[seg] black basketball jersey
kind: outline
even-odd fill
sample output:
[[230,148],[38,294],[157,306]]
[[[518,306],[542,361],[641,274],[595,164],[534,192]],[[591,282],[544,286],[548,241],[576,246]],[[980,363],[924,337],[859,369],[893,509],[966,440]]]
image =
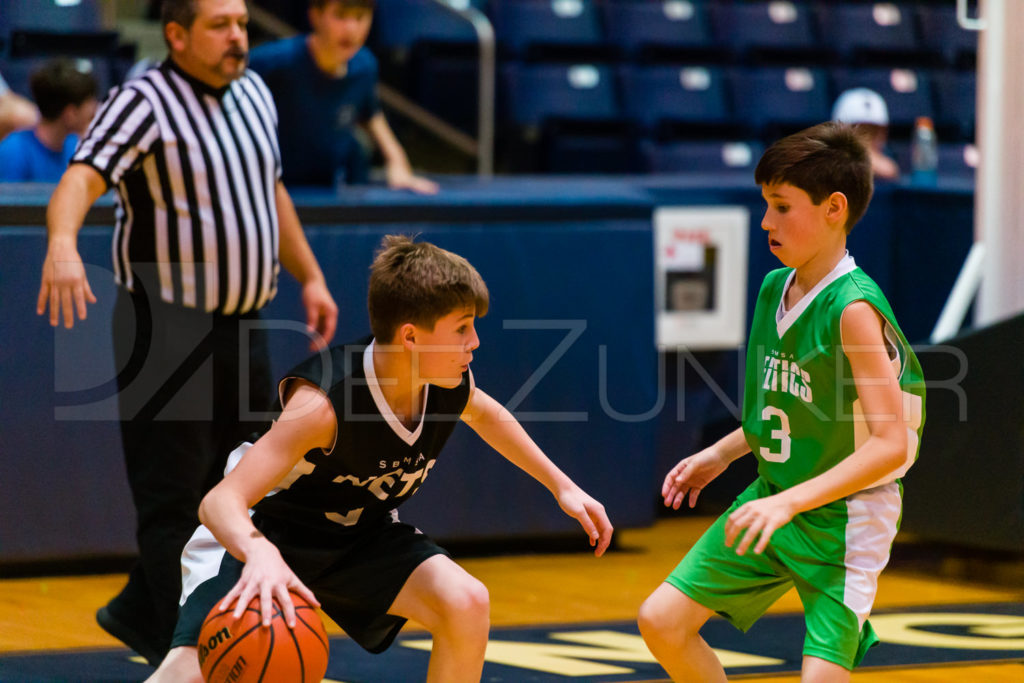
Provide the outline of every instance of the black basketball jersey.
[[473,386],[472,373],[467,370],[459,386],[452,389],[427,384],[423,413],[414,430],[410,431],[393,415],[380,390],[372,363],[373,340],[367,339],[357,343],[333,347],[322,355],[315,355],[286,374],[282,384],[294,378],[304,379],[322,387],[331,402],[337,419],[336,441],[331,448],[310,450],[279,484],[277,489],[258,503],[254,509],[257,515],[279,528],[281,523],[314,532],[345,533],[355,531],[391,514],[396,507],[413,495],[427,477],[445,443],[468,402]]

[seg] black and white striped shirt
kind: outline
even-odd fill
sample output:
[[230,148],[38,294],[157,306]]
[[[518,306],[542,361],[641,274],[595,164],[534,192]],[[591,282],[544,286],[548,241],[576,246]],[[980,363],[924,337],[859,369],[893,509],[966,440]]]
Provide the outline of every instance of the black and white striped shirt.
[[224,88],[215,89],[191,77],[169,60],[111,91],[71,161],[85,163],[98,170],[117,193],[117,221],[113,244],[113,261],[117,282],[132,290],[136,270],[156,264],[161,300],[211,312],[239,314],[262,307],[275,295],[278,271],[278,222],[275,193],[281,173],[277,134],[277,113],[271,95],[259,76],[250,70]]

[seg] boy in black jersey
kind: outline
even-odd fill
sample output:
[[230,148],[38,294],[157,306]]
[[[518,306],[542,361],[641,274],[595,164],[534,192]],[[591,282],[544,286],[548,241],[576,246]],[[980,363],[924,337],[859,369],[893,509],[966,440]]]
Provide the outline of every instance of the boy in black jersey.
[[427,681],[480,681],[488,635],[489,609],[487,589],[449,558],[429,537],[398,521],[395,507],[411,496],[426,478],[458,418],[475,430],[485,441],[551,491],[563,511],[580,522],[600,557],[611,542],[612,528],[602,505],[585,493],[547,458],[508,411],[475,386],[469,364],[479,343],[473,321],[488,310],[488,290],[477,272],[465,259],[427,243],[389,235],[371,268],[368,303],[373,339],[327,350],[294,368],[279,385],[283,408],[275,424],[253,444],[244,444],[232,454],[226,477],[203,499],[199,512],[202,523],[183,553],[183,599],[171,651],[150,681],[201,681],[195,642],[204,616],[217,603],[239,615],[254,596],[260,596],[264,623],[269,624],[274,599],[282,606],[288,625],[296,623],[289,589],[320,607],[356,641],[370,652],[381,652],[390,645],[407,618],[415,619],[432,633],[433,643]]

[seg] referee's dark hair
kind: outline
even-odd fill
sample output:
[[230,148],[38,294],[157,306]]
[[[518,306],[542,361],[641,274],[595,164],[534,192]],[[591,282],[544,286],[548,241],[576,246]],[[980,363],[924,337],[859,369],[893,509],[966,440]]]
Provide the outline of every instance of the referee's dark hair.
[[164,27],[171,22],[177,23],[187,29],[191,27],[195,20],[198,14],[198,0],[163,0],[161,7],[161,22]]
[[[46,62],[32,73],[29,84],[32,96],[44,120],[53,121],[59,118],[68,105],[80,105],[90,99],[96,98],[98,89],[97,81],[89,70],[80,67],[76,61],[66,58],[56,58]],[[88,63],[83,61],[83,66]]]

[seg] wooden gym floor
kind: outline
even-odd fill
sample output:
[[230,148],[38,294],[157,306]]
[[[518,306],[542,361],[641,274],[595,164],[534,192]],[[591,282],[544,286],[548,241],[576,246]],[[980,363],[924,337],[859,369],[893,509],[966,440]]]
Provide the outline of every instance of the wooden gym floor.
[[[638,605],[653,590],[712,519],[682,516],[659,520],[652,528],[618,532],[616,549],[600,560],[581,552],[554,554],[456,558],[469,572],[483,581],[491,592],[493,628],[554,625],[593,624],[633,621]],[[101,630],[94,621],[94,612],[121,588],[125,577],[118,575],[25,578],[0,580],[0,663],[5,653],[41,653],[90,648],[121,647],[120,643]],[[914,553],[912,539],[898,539],[892,565],[881,577],[876,610],[965,604],[980,605],[1024,602],[1024,583],[1019,565],[1009,562],[996,571],[992,562],[985,562],[984,580],[963,577],[972,568],[971,561],[949,557],[929,562],[900,561]],[[853,675],[854,682],[973,681],[995,683],[1024,681],[1024,644],[1024,618],[1017,618],[1002,635],[1016,640],[1016,654],[995,650],[982,657],[989,662],[877,668],[866,667]],[[774,606],[769,614],[799,613],[801,605],[792,591]],[[799,681],[798,675],[742,675],[742,679],[768,682]],[[341,633],[330,622],[328,632]],[[74,671],[67,671],[69,681],[74,679]],[[405,630],[417,632],[412,623]],[[378,659],[386,664],[388,653]],[[589,680],[579,676],[565,680]]]

